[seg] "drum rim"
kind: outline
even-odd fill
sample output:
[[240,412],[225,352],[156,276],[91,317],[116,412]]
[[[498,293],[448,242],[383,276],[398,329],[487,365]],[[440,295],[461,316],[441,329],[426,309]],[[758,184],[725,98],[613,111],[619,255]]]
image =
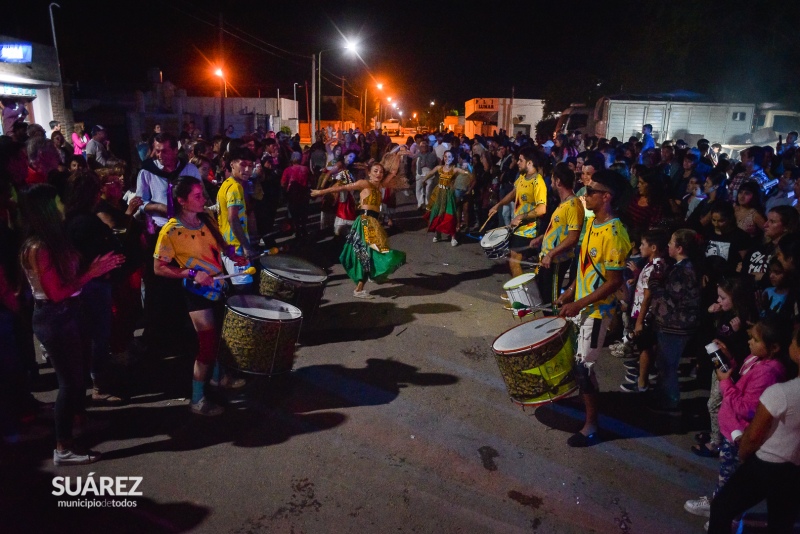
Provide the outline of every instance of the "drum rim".
[[[499,246],[503,246],[509,241],[510,237],[510,229],[503,227],[499,228],[496,228],[489,231],[482,237],[480,243],[483,248],[491,250]],[[486,243],[487,246],[484,245],[484,239],[497,230],[505,230],[506,234],[504,238],[500,240],[495,244]]]
[[295,282],[311,285],[312,284],[324,284],[328,277],[327,271],[326,273],[324,269],[309,261],[295,256],[291,256],[283,255],[280,259],[290,258],[311,266],[319,270],[321,274],[317,276],[317,278],[322,277],[322,280],[319,280],[311,282],[304,282],[299,280],[295,280],[291,278],[283,277],[271,270],[265,263],[267,261],[279,258],[279,256],[269,257],[271,256],[264,256],[258,261],[262,268],[262,272],[267,272],[271,274],[275,277],[281,280],[288,280]]
[[278,301],[297,310],[299,313],[299,317],[292,318],[288,319],[277,319],[262,317],[260,317],[246,313],[235,308],[231,306],[226,302],[225,306],[226,310],[228,310],[240,316],[254,319],[274,322],[289,323],[297,321],[302,321],[303,316],[302,311],[297,307],[291,304],[282,301]]
[[496,337],[492,344],[491,348],[496,355],[514,355],[520,353],[529,351],[551,341],[555,337],[561,335],[565,329],[567,329],[569,322],[568,320],[562,318],[565,322],[564,326],[559,331],[559,332],[534,344],[516,349],[505,351],[499,349],[495,349],[496,342],[504,335],[514,329],[523,326],[523,324],[529,324],[537,321],[548,320],[552,320],[552,317],[544,317],[546,318],[539,319],[511,327]]
[[574,393],[580,387],[576,384],[567,391],[550,399],[548,399],[536,402],[524,402],[519,400],[512,395],[508,395],[510,400],[515,404],[519,406],[538,406],[543,404],[548,403],[554,402],[562,399]]
[[261,272],[269,276],[278,281],[291,284],[305,287],[324,286],[327,279],[327,275],[325,275],[325,279],[321,281],[317,282],[306,282],[283,277],[273,272],[266,268],[262,266]]
[[[520,287],[528,283],[536,278],[535,273],[523,273],[523,274],[513,278],[504,284],[503,288],[504,290],[515,289]],[[515,280],[530,275],[530,277],[523,283],[518,284],[514,286],[507,286]]]

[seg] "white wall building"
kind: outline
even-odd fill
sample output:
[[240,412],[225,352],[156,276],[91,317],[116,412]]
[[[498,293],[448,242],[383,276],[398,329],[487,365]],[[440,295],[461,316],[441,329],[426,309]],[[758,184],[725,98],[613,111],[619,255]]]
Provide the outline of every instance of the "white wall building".
[[535,135],[535,125],[544,118],[544,101],[539,99],[497,98],[476,98],[465,102],[465,134],[471,138],[477,135],[492,136],[502,129],[512,136],[518,131],[528,135]]

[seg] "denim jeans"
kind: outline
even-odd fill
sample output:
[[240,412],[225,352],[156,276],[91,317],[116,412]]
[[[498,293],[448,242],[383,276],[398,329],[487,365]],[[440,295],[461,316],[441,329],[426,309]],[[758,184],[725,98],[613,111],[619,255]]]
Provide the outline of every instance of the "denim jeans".
[[416,195],[418,208],[422,208],[426,206],[431,197],[434,186],[437,180],[435,179],[431,179],[424,183],[422,179],[419,175],[416,179]]
[[692,335],[687,334],[678,334],[666,333],[657,328],[656,332],[658,345],[657,358],[657,364],[661,378],[656,393],[659,401],[665,408],[677,408],[680,400],[680,392],[678,368],[683,353]]
[[67,442],[71,441],[74,415],[85,412],[85,388],[84,373],[89,361],[83,348],[80,332],[80,299],[72,297],[57,303],[49,301],[37,301],[33,313],[33,329],[36,336],[45,348],[56,374],[59,386],[55,407],[56,438],[60,442]]
[[111,281],[95,279],[87,283],[83,288],[80,296],[81,314],[80,318],[81,324],[81,331],[91,355],[90,366],[91,375],[97,385],[103,382],[110,355],[110,344],[113,315],[113,295]]
[[509,226],[514,216],[514,203],[503,205],[498,213],[498,226]]

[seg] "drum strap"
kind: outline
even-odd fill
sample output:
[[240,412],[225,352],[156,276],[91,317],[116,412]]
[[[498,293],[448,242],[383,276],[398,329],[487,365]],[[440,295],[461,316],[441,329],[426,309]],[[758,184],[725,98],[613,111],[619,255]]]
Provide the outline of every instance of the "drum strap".
[[[589,261],[603,284],[607,280],[600,271],[596,265],[591,257],[590,253],[591,247],[589,246],[591,238],[591,233],[590,234],[587,240],[587,244],[585,253],[586,257]],[[591,232],[591,229],[587,231]]]

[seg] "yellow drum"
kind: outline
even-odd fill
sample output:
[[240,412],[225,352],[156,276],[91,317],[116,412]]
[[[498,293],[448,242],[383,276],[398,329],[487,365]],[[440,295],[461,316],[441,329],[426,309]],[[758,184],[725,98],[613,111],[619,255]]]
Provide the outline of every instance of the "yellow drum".
[[492,346],[500,372],[512,401],[521,405],[535,405],[556,400],[574,392],[577,388],[573,373],[573,367],[576,342],[571,322],[557,317],[537,319],[514,327],[497,337]]

